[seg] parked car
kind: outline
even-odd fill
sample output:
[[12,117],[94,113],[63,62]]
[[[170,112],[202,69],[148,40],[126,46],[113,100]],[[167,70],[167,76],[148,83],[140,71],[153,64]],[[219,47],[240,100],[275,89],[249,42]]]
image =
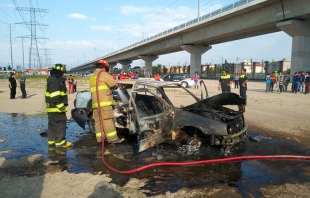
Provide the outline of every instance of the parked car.
[[[208,98],[204,98],[202,93],[200,99],[187,89],[175,82],[170,82],[143,80],[118,80],[117,83],[119,88],[113,92],[115,102],[114,115],[115,125],[118,132],[126,130],[128,134],[136,136],[137,140],[137,148],[136,152],[140,152],[164,142],[180,146],[184,144],[194,144],[199,147],[202,145],[217,145],[226,147],[230,147],[240,142],[245,139],[247,131],[247,126],[244,120],[244,110],[245,100],[235,93],[222,93]],[[72,117],[84,130],[87,122],[92,133],[94,133],[94,120],[92,119],[91,98],[91,93],[87,90],[78,92],[74,104],[75,108],[71,110]],[[209,95],[206,92],[205,96]],[[232,105],[228,107],[225,105]]]
[[177,82],[182,86],[185,87],[193,86],[194,85],[194,81],[193,79],[188,77],[188,74],[167,74],[163,75],[161,79],[163,80],[161,81]]

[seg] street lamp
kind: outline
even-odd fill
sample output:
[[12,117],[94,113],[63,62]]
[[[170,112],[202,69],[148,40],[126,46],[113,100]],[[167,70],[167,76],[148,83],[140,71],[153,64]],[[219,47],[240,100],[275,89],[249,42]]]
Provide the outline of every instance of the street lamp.
[[215,56],[222,58],[222,71],[223,69],[223,57],[218,55]]
[[165,62],[169,64],[169,68],[170,67],[170,63],[166,61],[162,61]]
[[222,67],[223,65],[223,57],[218,55],[215,56],[218,57],[222,58]]

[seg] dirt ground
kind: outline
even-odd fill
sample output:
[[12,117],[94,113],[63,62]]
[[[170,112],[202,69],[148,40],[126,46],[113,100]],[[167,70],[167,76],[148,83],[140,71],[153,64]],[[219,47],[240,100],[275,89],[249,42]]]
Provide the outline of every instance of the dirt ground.
[[[257,131],[263,135],[297,143],[303,147],[309,149],[310,135],[310,113],[308,110],[310,103],[310,95],[300,94],[294,94],[290,91],[282,94],[274,93],[265,93],[265,83],[261,82],[252,82],[248,82],[247,101],[245,116],[249,131]],[[147,197],[144,193],[138,189],[146,181],[133,179],[124,186],[120,186],[110,183],[111,178],[105,175],[85,173],[71,174],[65,171],[54,171],[40,176],[28,177],[11,176],[0,178],[0,194],[5,195],[4,197],[97,197]],[[0,113],[16,113],[28,115],[45,115],[44,91],[45,81],[34,81],[28,80],[26,84],[27,98],[21,100],[21,93],[19,87],[17,89],[16,99],[12,100],[8,98],[10,93],[7,80],[0,79]],[[310,182],[301,184],[286,184],[279,186],[270,186],[260,187],[264,197],[310,197]],[[241,195],[235,193],[235,189],[228,186],[215,186],[214,188],[207,191],[183,189],[173,193],[168,191],[165,195],[159,195],[154,197],[219,197],[225,195],[229,192],[231,197],[241,197]],[[210,96],[220,93],[217,89],[217,80],[204,80],[208,89]],[[78,86],[78,91],[88,89],[88,80],[80,80]],[[22,160],[31,161],[35,161],[38,156],[32,156],[26,159],[17,159],[10,163],[23,163]],[[0,152],[0,169],[11,162],[2,157]],[[73,103],[76,94],[69,94],[69,109],[73,108]],[[42,189],[38,189],[37,192],[33,192],[33,188],[28,188],[31,186],[36,186],[39,182],[43,182]],[[72,119],[69,110],[67,114],[68,119]],[[232,92],[238,93],[239,90],[232,88]],[[249,194],[244,197],[254,197]],[[195,91],[192,87],[191,90]]]

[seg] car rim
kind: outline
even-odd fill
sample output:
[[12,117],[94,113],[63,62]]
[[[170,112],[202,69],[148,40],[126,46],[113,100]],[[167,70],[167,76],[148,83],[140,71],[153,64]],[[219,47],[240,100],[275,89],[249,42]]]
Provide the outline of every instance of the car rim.
[[184,87],[187,87],[187,83],[183,82],[180,84]]

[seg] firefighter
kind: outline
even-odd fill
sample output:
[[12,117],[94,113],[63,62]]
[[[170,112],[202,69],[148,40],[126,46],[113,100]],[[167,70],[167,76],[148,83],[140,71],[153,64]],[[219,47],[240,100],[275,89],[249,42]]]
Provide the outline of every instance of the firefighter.
[[52,66],[52,70],[50,71],[50,75],[47,80],[46,90],[45,95],[46,108],[48,116],[48,132],[47,130],[48,138],[48,146],[55,146],[58,148],[67,148],[72,146],[72,142],[67,142],[65,138],[66,134],[66,123],[67,119],[66,115],[68,103],[68,96],[64,74],[66,71],[66,65],[62,64],[56,64]]
[[229,94],[231,91],[231,87],[230,87],[233,82],[233,81],[232,77],[229,74],[228,75],[226,70],[224,70],[223,69],[222,74],[219,79],[218,90],[220,91],[222,88],[222,93],[228,92]]
[[[112,89],[116,89],[117,87],[115,79],[109,74],[109,65],[107,61],[103,60],[98,60],[95,64],[96,69],[93,76],[91,77],[89,82],[92,99],[93,118],[95,122],[95,129],[97,142],[101,142],[102,140],[101,134],[100,121],[102,121],[104,130],[105,138],[108,143],[119,143],[125,140],[124,138],[120,139],[117,135],[116,129],[114,123],[114,116],[112,107],[115,103],[111,90]],[[97,95],[96,91],[98,88],[99,94],[99,101],[97,101]],[[99,116],[99,112],[101,112],[102,118],[104,120],[100,120]],[[98,85],[96,84],[97,78],[99,78]],[[100,108],[98,108],[98,102],[100,102]],[[104,70],[98,75],[100,70]]]
[[[247,103],[247,98],[246,93],[247,89],[248,75],[246,74],[246,70],[244,67],[241,71],[241,75],[239,77],[240,94],[241,97],[245,99],[245,100]],[[246,106],[246,102],[245,104]]]

